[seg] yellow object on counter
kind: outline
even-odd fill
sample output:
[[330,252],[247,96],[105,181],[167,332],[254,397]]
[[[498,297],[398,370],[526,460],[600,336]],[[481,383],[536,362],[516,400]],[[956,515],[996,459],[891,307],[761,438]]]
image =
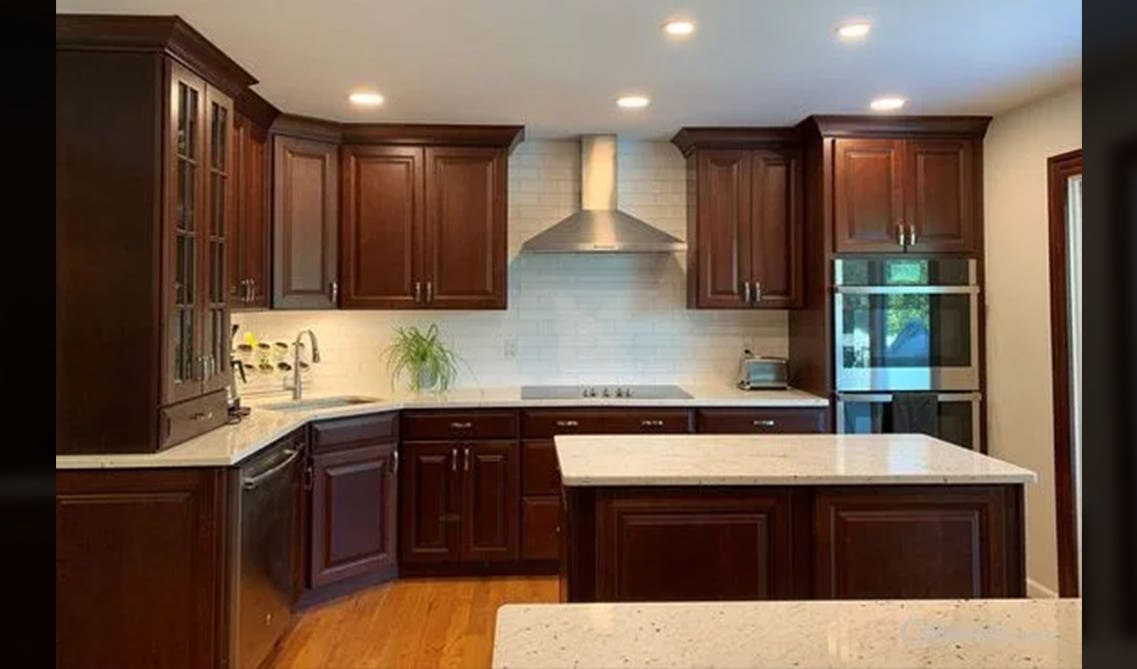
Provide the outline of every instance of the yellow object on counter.
[[249,345],[255,349],[258,345],[258,340],[254,333],[250,332],[246,332],[244,335],[244,342]]

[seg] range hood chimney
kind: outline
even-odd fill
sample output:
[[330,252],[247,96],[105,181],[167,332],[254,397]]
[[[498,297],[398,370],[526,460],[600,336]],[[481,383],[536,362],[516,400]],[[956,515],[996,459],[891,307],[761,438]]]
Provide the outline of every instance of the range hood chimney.
[[615,135],[586,135],[581,138],[581,205],[580,210],[526,241],[521,248],[522,253],[670,253],[687,250],[685,242],[637,218],[617,209],[617,144]]

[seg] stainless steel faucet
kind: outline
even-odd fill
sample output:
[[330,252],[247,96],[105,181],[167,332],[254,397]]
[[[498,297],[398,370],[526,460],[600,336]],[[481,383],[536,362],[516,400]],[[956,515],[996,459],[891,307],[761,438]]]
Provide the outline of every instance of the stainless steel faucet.
[[320,362],[320,355],[316,336],[312,330],[308,329],[299,332],[293,346],[294,353],[292,399],[297,400],[302,399],[302,388],[300,360],[300,354],[301,342],[304,334],[307,333],[311,341],[312,349],[311,361],[314,363]]

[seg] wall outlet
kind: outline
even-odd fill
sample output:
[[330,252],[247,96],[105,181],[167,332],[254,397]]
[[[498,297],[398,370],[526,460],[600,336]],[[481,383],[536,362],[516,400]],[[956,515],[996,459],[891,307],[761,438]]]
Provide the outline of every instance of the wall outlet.
[[503,341],[503,355],[505,360],[514,360],[517,356],[517,341],[515,337],[506,337]]

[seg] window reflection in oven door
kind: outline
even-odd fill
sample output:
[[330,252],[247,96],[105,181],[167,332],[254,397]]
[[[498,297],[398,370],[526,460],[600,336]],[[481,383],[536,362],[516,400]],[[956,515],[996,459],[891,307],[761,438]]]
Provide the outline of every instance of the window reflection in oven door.
[[[892,434],[892,393],[838,393],[836,407],[837,432],[845,434]],[[973,450],[980,450],[980,415],[981,395],[977,393],[939,393],[938,415],[939,431],[938,438]]]

